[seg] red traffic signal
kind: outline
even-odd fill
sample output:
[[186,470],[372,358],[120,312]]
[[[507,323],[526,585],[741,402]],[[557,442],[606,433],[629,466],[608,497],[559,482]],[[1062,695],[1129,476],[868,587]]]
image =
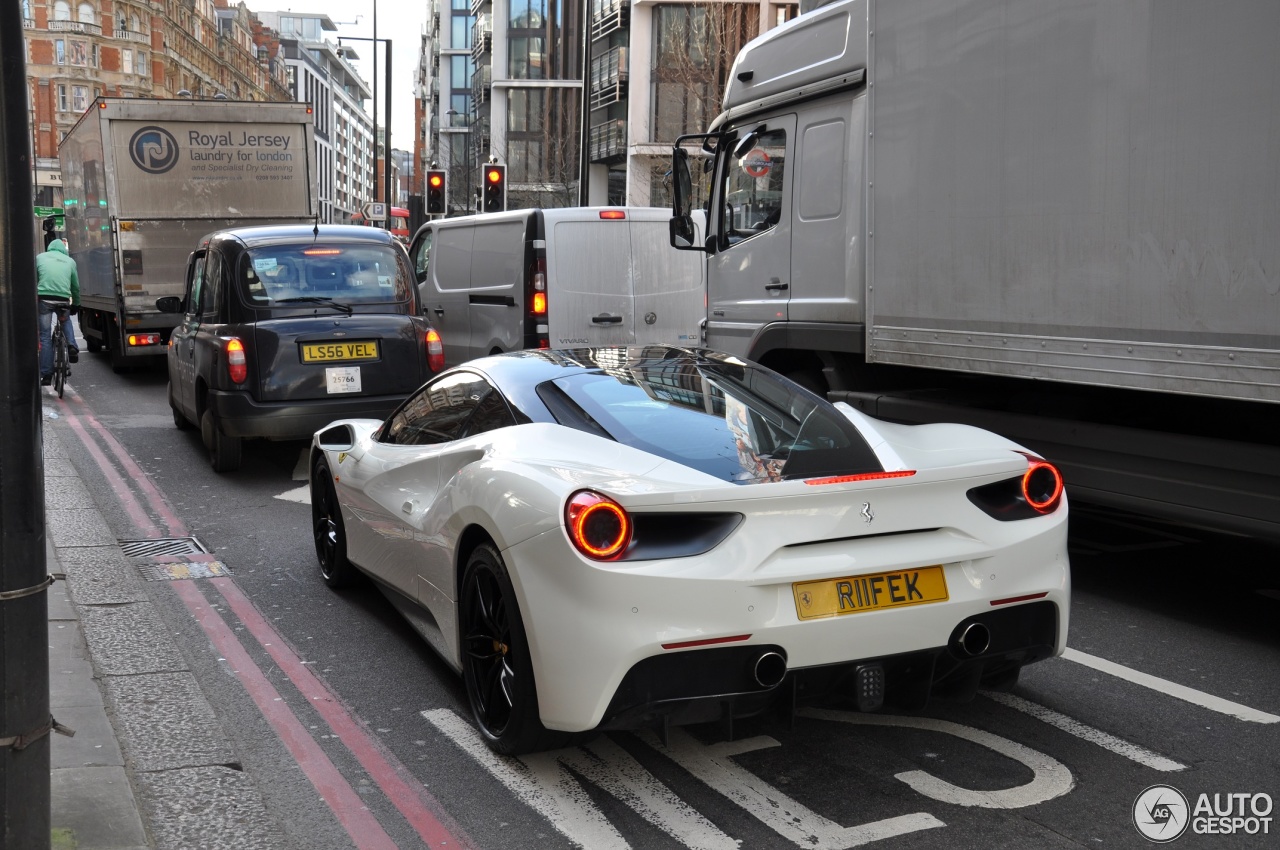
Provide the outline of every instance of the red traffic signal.
[[484,168],[484,180],[482,206],[482,212],[498,212],[506,210],[506,166],[502,164],[486,164]]
[[426,211],[428,215],[445,215],[447,211],[447,171],[434,169],[427,172],[426,185]]

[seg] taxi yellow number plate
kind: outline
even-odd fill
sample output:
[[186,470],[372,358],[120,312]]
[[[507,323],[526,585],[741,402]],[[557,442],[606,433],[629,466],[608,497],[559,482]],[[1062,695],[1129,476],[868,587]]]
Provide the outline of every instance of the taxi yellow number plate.
[[793,591],[797,613],[801,620],[828,618],[867,611],[901,607],[943,601],[949,599],[943,567],[938,565],[876,574],[815,581],[793,583]]
[[303,363],[324,362],[346,362],[379,359],[378,341],[364,341],[362,342],[345,342],[307,343],[302,345],[302,359]]

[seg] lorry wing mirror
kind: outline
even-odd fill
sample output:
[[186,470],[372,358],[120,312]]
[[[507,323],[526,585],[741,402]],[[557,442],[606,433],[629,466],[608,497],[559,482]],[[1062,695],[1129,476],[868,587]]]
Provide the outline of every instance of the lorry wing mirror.
[[681,250],[705,250],[703,246],[696,244],[697,232],[691,215],[677,215],[670,220],[670,244],[675,248]]
[[732,155],[736,159],[741,159],[754,149],[759,139],[761,133],[765,131],[765,125],[760,125],[746,134],[735,146]]
[[687,217],[690,212],[689,206],[692,194],[692,183],[688,159],[688,152],[682,148],[678,147],[673,149],[672,162],[673,214],[677,217]]
[[157,310],[163,313],[183,313],[182,299],[175,296],[165,296],[157,300],[156,305]]

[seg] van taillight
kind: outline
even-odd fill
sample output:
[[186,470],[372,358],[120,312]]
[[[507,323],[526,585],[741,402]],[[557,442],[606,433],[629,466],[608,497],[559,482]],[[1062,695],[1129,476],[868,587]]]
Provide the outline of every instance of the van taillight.
[[425,336],[427,352],[427,359],[428,365],[432,372],[440,372],[444,367],[444,356],[442,340],[437,331],[433,329],[428,329]]
[[534,292],[532,300],[531,312],[536,315],[545,315],[547,311],[547,298],[545,292]]
[[535,256],[528,276],[526,303],[527,307],[525,348],[547,348],[548,330],[547,318],[548,312],[547,271],[545,256]]
[[602,210],[599,215],[600,218],[604,220],[625,220],[626,216],[625,211],[613,209]]
[[247,378],[247,358],[242,341],[234,337],[226,340],[225,345],[228,375],[231,381],[236,384],[243,384]]

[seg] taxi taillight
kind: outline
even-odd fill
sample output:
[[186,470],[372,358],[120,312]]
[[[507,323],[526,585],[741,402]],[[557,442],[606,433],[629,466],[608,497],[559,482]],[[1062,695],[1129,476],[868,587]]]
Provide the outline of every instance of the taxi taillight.
[[432,372],[438,372],[444,369],[444,360],[445,362],[442,339],[435,329],[428,329],[425,335],[428,365]]
[[624,553],[631,541],[632,533],[632,522],[626,510],[616,502],[608,497],[592,491],[579,491],[570,498],[565,509],[566,528],[573,546],[585,556],[594,560],[612,560]]
[[247,358],[244,346],[240,339],[233,337],[226,340],[225,349],[228,377],[234,384],[241,384],[246,381],[248,372],[247,367]]

